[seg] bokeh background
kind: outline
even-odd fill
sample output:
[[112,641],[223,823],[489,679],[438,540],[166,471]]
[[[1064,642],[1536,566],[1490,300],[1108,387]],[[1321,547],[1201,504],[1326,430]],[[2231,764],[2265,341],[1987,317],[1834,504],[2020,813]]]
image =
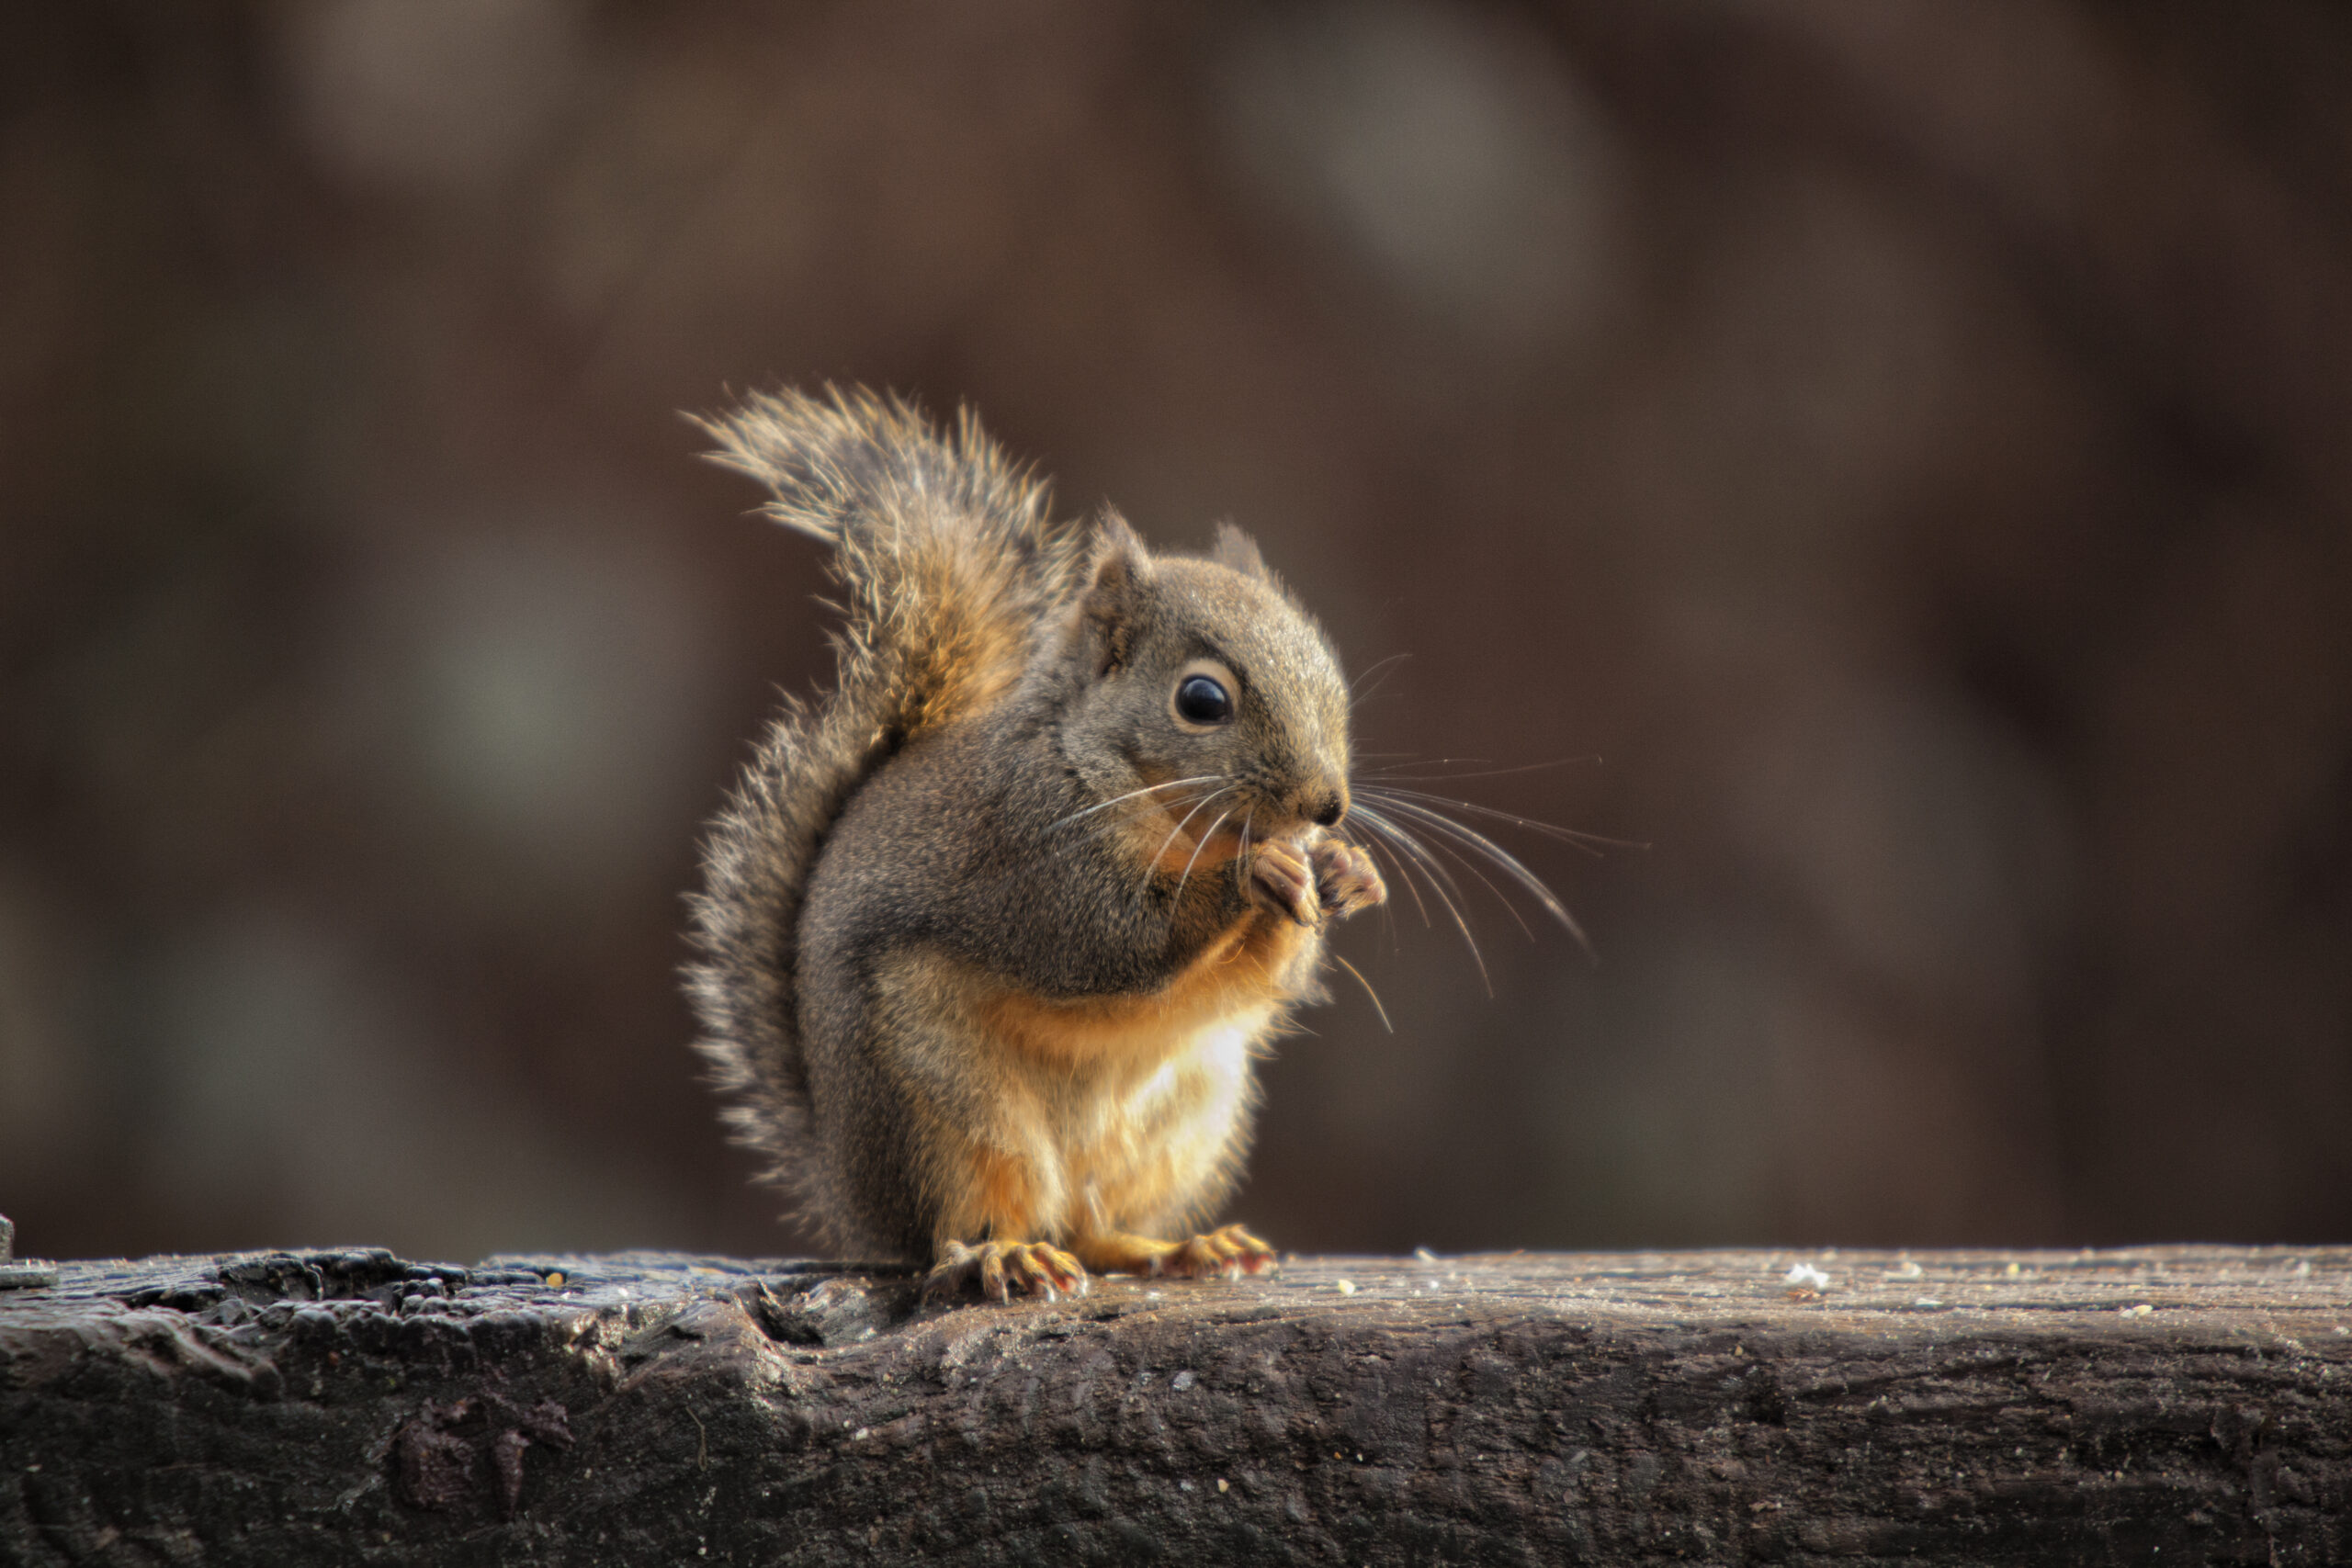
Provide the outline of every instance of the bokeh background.
[[498,1247],[799,1248],[715,1126],[673,979],[695,840],[774,695],[826,675],[819,551],[764,525],[676,413],[775,382],[857,381],[979,411],[1076,513],[1112,500],[1159,544],[1197,547],[1230,515],[1314,603],[1355,670],[1397,659],[1359,710],[1360,745],[1484,805],[1647,846],[1589,857],[1531,833],[1501,835],[1577,912],[1593,952],[1472,890],[1489,994],[1459,936],[1398,908],[1345,934],[1396,1030],[1349,984],[1270,1065],[1259,1155],[1236,1212],[1293,1248],[2325,1240],[2352,1235],[2352,22],[2335,6],[2029,0],[1168,6],[1117,0],[769,6],[722,0],[81,0],[0,18],[0,1205],[44,1257],[354,1241],[461,1261]]

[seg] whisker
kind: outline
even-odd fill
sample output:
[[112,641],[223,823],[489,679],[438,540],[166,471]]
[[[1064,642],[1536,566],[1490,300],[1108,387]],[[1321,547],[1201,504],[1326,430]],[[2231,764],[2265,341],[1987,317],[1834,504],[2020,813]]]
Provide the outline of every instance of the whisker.
[[1191,872],[1206,844],[1215,835],[1225,820],[1228,819],[1231,814],[1229,809],[1219,816],[1196,841],[1195,848],[1188,861],[1172,897],[1180,900]]
[[1377,831],[1389,838],[1399,850],[1418,862],[1430,883],[1430,889],[1454,921],[1472,955],[1489,998],[1494,995],[1491,980],[1472,931],[1458,903],[1447,894],[1447,884],[1458,894],[1459,885],[1453,883],[1450,873],[1417,842],[1414,837],[1377,811],[1359,805],[1354,813]]
[[[1194,786],[1194,793],[1172,797],[1157,797],[1133,805],[1128,811],[1088,824],[1078,837],[1081,838],[1136,821],[1152,807],[1172,813],[1215,792],[1201,790]],[[1076,818],[1066,818],[1047,828],[1046,831],[1051,832],[1069,825]],[[1121,803],[1106,801],[1105,807]],[[1088,808],[1090,813],[1102,807]]]
[[1398,804],[1400,797],[1454,807],[1533,831],[1570,845],[1597,858],[1601,858],[1598,846],[1646,851],[1650,845],[1562,828],[1497,808],[1454,798],[1400,787],[1393,784],[1367,783],[1359,786],[1361,792]]
[[1222,781],[1224,775],[1197,775],[1193,777],[1168,781],[1130,791],[1072,813],[1048,826],[1049,831],[1126,801],[1161,790]]
[[[1153,871],[1157,869],[1159,858],[1182,831],[1185,826],[1216,797],[1238,786],[1229,784],[1211,794],[1197,803],[1176,824],[1146,863],[1144,874],[1137,886],[1136,894],[1138,897],[1149,884]],[[1201,843],[1196,842],[1195,852],[1196,857]]]
[[[1379,660],[1359,674],[1355,681],[1350,682],[1351,697],[1350,707],[1351,711],[1359,705],[1374,695],[1398,665],[1411,657],[1409,653],[1399,652]],[[1361,692],[1355,691],[1356,683],[1378,676],[1372,686]]]
[[[1448,856],[1466,873],[1480,882],[1506,910],[1530,942],[1534,940],[1533,932],[1510,899],[1452,843],[1445,840],[1433,838],[1430,842],[1437,851]],[[1404,803],[1390,802],[1392,808]]]
[[1334,951],[1328,954],[1349,972],[1364,990],[1387,1032],[1394,1034],[1395,1031],[1383,1005],[1371,985],[1355,966]]
[[[1422,769],[1466,764],[1488,765],[1492,760],[1480,758],[1431,758],[1420,756],[1408,756],[1402,761],[1367,775],[1374,778],[1398,773],[1408,768]],[[1371,753],[1358,753],[1359,756],[1369,756]]]
[[[1442,782],[1453,780],[1510,776],[1560,768],[1581,762],[1599,763],[1601,760],[1597,754],[1509,766],[1487,766],[1489,760],[1471,758],[1418,759],[1398,762],[1363,776],[1374,781],[1411,777],[1417,782]],[[1480,771],[1444,774],[1424,773],[1408,773],[1405,770],[1452,766],[1457,764],[1480,764]]]
[[[1367,819],[1391,837],[1401,850],[1412,855],[1424,869],[1424,874],[1432,876],[1431,892],[1442,894],[1433,878],[1442,877],[1446,888],[1465,904],[1469,902],[1464,890],[1417,836],[1394,820],[1377,812],[1369,812]],[[1358,806],[1358,814],[1366,814],[1366,808]]]
[[[1087,824],[1077,832],[1059,835],[1060,841],[1052,846],[1055,853],[1062,855],[1071,854],[1100,841],[1114,831],[1125,829],[1140,819],[1143,813],[1139,810],[1103,818]],[[1193,807],[1213,796],[1216,792],[1202,792],[1193,795],[1181,796],[1171,800],[1155,800],[1153,805],[1170,814]]]
[[1385,802],[1390,809],[1399,810],[1434,831],[1442,832],[1478,851],[1528,891],[1590,954],[1591,949],[1585,932],[1549,887],[1520,861],[1486,836],[1427,807],[1392,798]]

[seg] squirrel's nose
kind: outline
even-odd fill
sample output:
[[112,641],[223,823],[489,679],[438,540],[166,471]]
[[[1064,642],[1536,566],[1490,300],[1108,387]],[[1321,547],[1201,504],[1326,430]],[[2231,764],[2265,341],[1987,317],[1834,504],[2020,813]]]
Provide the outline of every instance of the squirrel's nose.
[[1326,828],[1335,827],[1344,817],[1348,805],[1344,793],[1333,793],[1326,797],[1312,812],[1312,819],[1317,824]]

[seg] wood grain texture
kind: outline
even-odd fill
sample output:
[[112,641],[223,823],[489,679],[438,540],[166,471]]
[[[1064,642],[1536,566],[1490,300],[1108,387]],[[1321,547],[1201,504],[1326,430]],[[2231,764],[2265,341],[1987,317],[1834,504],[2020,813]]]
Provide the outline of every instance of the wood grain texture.
[[[2352,1560],[2352,1249],[2167,1248],[2092,1253],[1530,1255],[1290,1260],[1277,1275],[1227,1284],[1104,1279],[1076,1301],[919,1311],[905,1270],[655,1255],[495,1258],[468,1270],[353,1251],[63,1264],[55,1288],[0,1293],[0,1563],[104,1563],[1222,1562],[2336,1562]],[[1798,1262],[1827,1276],[1816,1291],[1787,1282]]]

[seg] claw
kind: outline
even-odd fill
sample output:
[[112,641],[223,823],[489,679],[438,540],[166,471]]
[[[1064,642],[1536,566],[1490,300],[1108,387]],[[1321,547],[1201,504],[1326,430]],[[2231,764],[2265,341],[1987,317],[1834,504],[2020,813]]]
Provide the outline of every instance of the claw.
[[1084,1294],[1090,1282],[1084,1267],[1073,1256],[1046,1243],[989,1241],[974,1244],[950,1240],[943,1249],[941,1258],[925,1280],[922,1293],[925,1302],[958,1294],[967,1284],[975,1286],[985,1299],[1009,1304],[1015,1288],[1050,1302],[1064,1294]]
[[984,1295],[1001,1303],[1009,1302],[1009,1289],[1006,1271],[1001,1253],[992,1247],[982,1253],[980,1263],[980,1284]]

